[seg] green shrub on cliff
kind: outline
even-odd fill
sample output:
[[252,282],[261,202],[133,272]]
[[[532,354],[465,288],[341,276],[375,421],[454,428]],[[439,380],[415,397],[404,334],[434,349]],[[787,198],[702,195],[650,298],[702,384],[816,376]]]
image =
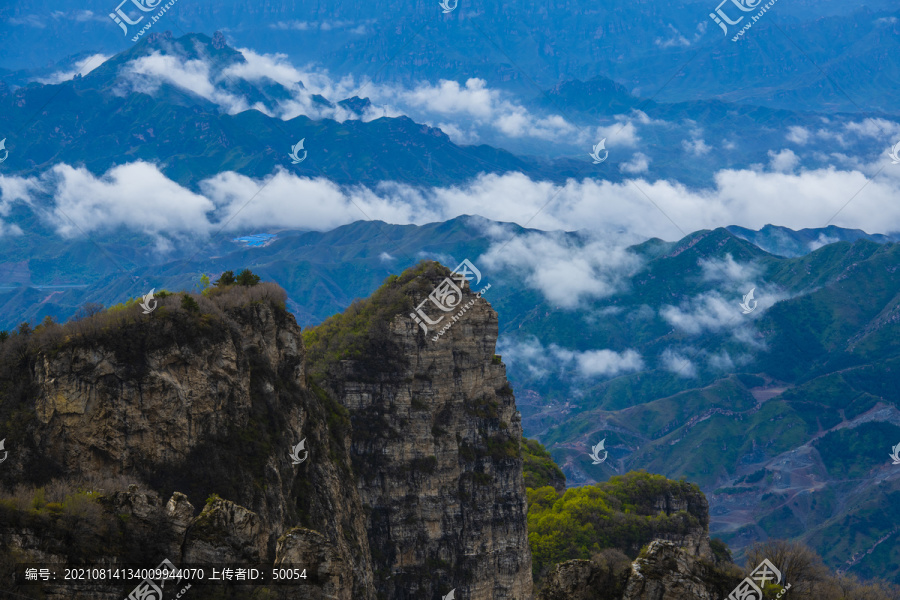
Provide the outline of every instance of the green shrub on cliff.
[[684,535],[692,530],[704,528],[705,508],[694,513],[679,511],[669,515],[657,510],[658,499],[667,495],[686,500],[689,507],[692,500],[702,498],[702,494],[696,485],[638,471],[619,476],[595,485],[569,489],[561,494],[549,486],[527,490],[529,539],[533,560],[533,574],[537,580],[557,563],[573,559],[586,559],[606,548],[618,548],[632,558],[636,557],[641,547],[653,540],[668,535]]
[[350,359],[359,361],[364,371],[367,364],[372,364],[374,371],[383,371],[385,362],[389,363],[402,359],[402,353],[391,340],[389,326],[396,315],[408,315],[417,303],[425,299],[439,281],[449,274],[449,270],[436,262],[426,261],[404,271],[400,276],[392,275],[367,299],[354,301],[343,313],[332,316],[321,324],[304,332],[304,342],[306,347],[309,373],[315,377],[324,375],[342,360]]
[[522,438],[521,451],[524,460],[523,471],[526,488],[536,489],[541,487],[550,486],[560,492],[564,491],[566,482],[565,475],[552,459],[550,453],[536,440]]

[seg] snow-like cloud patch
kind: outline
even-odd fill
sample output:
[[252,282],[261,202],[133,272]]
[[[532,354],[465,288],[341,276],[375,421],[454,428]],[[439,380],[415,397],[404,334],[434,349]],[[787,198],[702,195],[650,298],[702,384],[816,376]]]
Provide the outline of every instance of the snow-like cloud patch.
[[512,367],[519,369],[530,379],[542,379],[552,373],[572,372],[576,377],[585,378],[612,377],[625,373],[638,371],[644,368],[644,362],[637,351],[629,349],[619,352],[607,349],[580,351],[563,348],[555,344],[545,347],[534,336],[524,340],[501,338],[498,344],[498,351],[504,356],[504,361]]
[[[795,229],[832,225],[884,233],[900,231],[900,174],[886,168],[873,180],[860,170],[844,171],[831,168],[788,173],[724,169],[716,174],[714,188],[694,189],[667,180],[610,182],[591,179],[570,180],[562,184],[533,180],[521,173],[485,174],[451,186],[427,188],[389,181],[373,186],[341,186],[320,177],[302,177],[277,166],[271,175],[257,179],[231,172],[220,173],[201,182],[196,192],[171,181],[151,163],[128,163],[100,176],[59,164],[52,173],[67,175],[47,182],[47,192],[56,203],[93,212],[92,186],[109,191],[103,200],[110,208],[97,215],[97,223],[111,227],[119,225],[143,231],[143,219],[130,217],[138,203],[164,203],[169,196],[192,199],[183,207],[176,204],[171,212],[158,210],[149,215],[154,231],[192,231],[201,237],[212,228],[280,227],[322,231],[359,220],[378,219],[397,224],[424,224],[469,214],[546,231],[628,232],[634,242],[651,237],[678,240],[687,232],[735,224],[757,230],[769,222]],[[617,280],[597,278],[607,268],[587,255],[596,254],[616,270],[624,257],[598,243],[569,263],[571,251],[555,252],[548,238],[541,240],[528,238],[512,242],[522,253],[534,253],[497,267],[522,269],[523,274],[562,305],[575,306],[575,298],[602,297]],[[560,271],[584,281],[571,285],[559,285],[560,293],[554,294],[555,276],[537,273],[534,266],[543,252],[547,264],[558,264]],[[129,185],[130,168],[145,182],[145,190]],[[195,212],[201,197],[210,212]],[[75,181],[79,181],[83,195],[70,192]],[[26,189],[15,194],[17,199],[31,198]],[[190,207],[192,218],[186,220],[180,209]],[[4,202],[14,197],[4,189]]]
[[628,280],[642,265],[641,259],[628,251],[621,245],[615,245],[600,240],[578,243],[557,232],[525,234],[495,242],[478,260],[492,270],[509,272],[528,286],[541,292],[548,302],[562,308],[571,309],[580,305],[585,301],[607,297],[622,290]]
[[99,54],[94,54],[75,62],[72,68],[56,72],[45,78],[39,78],[35,80],[44,84],[56,84],[71,80],[77,75],[85,76],[108,60],[111,55]]
[[668,347],[660,356],[660,364],[663,369],[683,378],[695,378],[697,375],[697,368],[692,360],[680,353]]
[[640,152],[636,152],[633,156],[631,160],[623,163],[620,166],[620,170],[625,173],[632,175],[647,172],[649,167],[650,158],[646,155]]

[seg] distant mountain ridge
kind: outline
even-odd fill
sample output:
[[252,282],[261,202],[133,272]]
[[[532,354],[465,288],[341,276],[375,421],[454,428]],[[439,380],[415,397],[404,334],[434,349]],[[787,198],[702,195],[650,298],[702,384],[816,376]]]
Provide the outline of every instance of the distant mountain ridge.
[[[892,48],[898,32],[897,7],[889,0],[867,0],[864,5],[804,1],[776,7],[752,32],[756,43],[771,48],[788,62],[783,69],[760,69],[756,61],[747,59],[747,43],[732,43],[708,16],[717,4],[690,0],[659,5],[618,0],[600,5],[568,0],[556,0],[539,8],[490,2],[460,6],[452,13],[444,16],[435,1],[409,3],[387,0],[359,3],[337,0],[305,5],[288,0],[262,4],[241,0],[223,7],[220,3],[202,0],[179,5],[156,26],[180,32],[227,30],[243,45],[269,52],[287,52],[298,64],[314,61],[339,74],[372,72],[382,81],[436,80],[465,67],[467,74],[510,89],[533,91],[531,80],[548,89],[561,79],[589,79],[603,74],[632,89],[640,88],[647,97],[660,89],[663,102],[718,98],[786,108],[802,106],[812,110],[857,110],[854,102],[869,111],[896,111],[893,93],[898,71],[897,52],[879,52],[878,48]],[[78,5],[83,12],[69,16],[70,5],[60,0],[21,0],[0,13],[0,22],[9,34],[9,69],[38,69],[61,59],[59,50],[114,53],[130,43],[107,15],[111,9],[104,0],[86,0]],[[60,41],[53,49],[40,46],[46,35]],[[690,61],[689,77],[671,78]],[[853,77],[858,72],[879,73],[881,77]],[[831,85],[829,78],[850,96],[850,100]],[[500,40],[504,53],[490,45]],[[471,62],[472,53],[483,58]]]
[[788,228],[769,224],[757,231],[737,226],[728,226],[727,230],[772,254],[788,257],[795,257],[802,256],[825,245],[841,241],[853,243],[861,239],[865,239],[879,243],[900,242],[900,234],[887,235],[879,234],[870,234],[858,229],[849,229],[832,226],[822,228],[804,229],[795,231]]
[[[531,120],[565,118],[579,135],[505,134],[502,127],[481,123],[464,135],[454,132],[456,143],[440,129],[403,116],[339,121],[298,116],[286,121],[264,115],[258,108],[274,112],[293,92],[264,74],[250,81],[224,75],[230,67],[249,68],[243,55],[230,46],[222,33],[175,36],[166,30],[155,32],[112,57],[87,75],[55,85],[28,84],[8,73],[0,87],[0,130],[16,132],[27,126],[27,135],[8,136],[9,159],[3,164],[4,171],[21,175],[38,175],[60,162],[84,166],[97,176],[118,165],[139,160],[155,163],[171,179],[194,190],[199,181],[229,170],[260,179],[285,166],[301,176],[324,177],[336,183],[374,185],[385,180],[417,186],[450,186],[486,173],[522,172],[532,179],[560,183],[589,176],[616,182],[632,177],[673,180],[703,187],[715,187],[715,174],[723,169],[745,169],[768,164],[777,148],[792,149],[807,170],[832,166],[831,157],[784,138],[790,128],[814,131],[823,127],[824,114],[797,102],[788,109],[771,108],[710,98],[666,103],[600,74],[584,81],[568,78],[537,94],[532,88],[521,94],[519,103],[533,112]],[[189,84],[177,85],[128,66],[151,57],[192,64],[215,81],[215,90],[188,91]],[[829,111],[827,129],[842,133],[842,150],[874,160],[883,150],[883,141],[858,128],[859,114]],[[368,97],[328,98],[315,94],[308,99],[310,116],[323,107],[339,107],[357,116],[374,106]],[[588,171],[587,151],[601,139],[582,139],[597,127],[605,128],[611,156],[600,171]],[[441,124],[447,131],[466,130],[470,125],[449,115],[429,114],[425,110],[418,120]],[[291,164],[284,150],[304,138],[310,155],[302,164]],[[897,115],[873,111],[865,115],[887,132]],[[230,115],[221,103],[240,102],[245,109]],[[707,139],[713,127],[718,139]],[[366,95],[364,87],[351,93]],[[305,89],[303,81],[291,82]]]
[[[375,221],[360,221],[325,232],[269,230],[276,235],[263,247],[251,247],[236,241],[242,234],[227,235],[207,248],[186,243],[168,256],[140,250],[154,245],[150,237],[119,230],[103,238],[102,245],[116,251],[116,263],[87,239],[64,240],[42,226],[33,215],[19,208],[20,218],[27,235],[0,237],[0,254],[6,258],[0,264],[0,329],[11,329],[23,320],[38,322],[48,315],[60,321],[69,318],[86,300],[109,305],[136,295],[138,290],[150,287],[179,289],[197,286],[200,273],[222,271],[248,265],[288,289],[290,307],[302,326],[316,324],[349,305],[354,298],[367,296],[383,279],[398,268],[408,268],[422,256],[447,261],[482,255],[493,242],[483,232],[494,222],[480,217],[463,217],[426,225],[392,225]],[[886,244],[893,237],[834,227],[796,231],[769,225],[757,231],[731,225],[727,230],[768,253],[790,257],[811,253],[809,242],[821,239],[854,241],[864,239]],[[677,242],[650,240],[632,248],[637,254],[654,257],[675,247]],[[316,291],[305,288],[312,272],[320,274],[322,281],[334,282],[325,289],[317,282]],[[538,232],[505,224],[517,233]],[[577,240],[580,234],[568,234]]]
[[[736,549],[780,531],[803,536],[836,569],[850,556],[868,549],[890,532],[876,516],[888,510],[900,488],[900,474],[889,471],[888,451],[900,440],[897,309],[900,305],[900,245],[851,230],[737,230],[748,237],[789,239],[791,248],[808,253],[792,258],[774,255],[726,229],[696,232],[675,243],[652,239],[629,249],[641,266],[611,296],[583,303],[580,308],[561,308],[527,283],[527,275],[513,268],[487,269],[482,258],[498,240],[484,233],[497,225],[477,216],[419,226],[360,221],[328,232],[269,231],[277,236],[263,247],[248,247],[243,241],[222,241],[186,263],[183,258],[165,261],[135,252],[136,265],[120,273],[86,240],[68,251],[87,288],[39,289],[25,285],[0,292],[7,329],[26,319],[36,323],[47,314],[64,320],[84,301],[117,302],[157,289],[196,289],[201,274],[248,267],[288,289],[287,307],[306,328],[371,293],[386,277],[431,256],[452,267],[469,257],[492,285],[491,303],[500,316],[500,349],[518,398],[525,434],[544,442],[572,486],[603,480],[616,473],[638,468],[699,482],[711,501],[711,530]],[[36,245],[33,256],[19,246],[0,267],[26,281],[34,275],[56,283],[79,283],[58,278],[67,268],[50,259],[68,245],[62,241]],[[880,575],[900,581],[889,565],[900,561],[894,546],[882,544],[848,568],[861,575]],[[837,521],[860,518],[859,535],[839,547],[824,542]],[[605,437],[609,460],[592,467],[588,449]],[[824,236],[856,239],[828,244],[810,252],[808,241]],[[739,304],[752,286],[756,293],[751,315],[742,315]],[[571,232],[562,237],[571,248],[582,248],[589,235]],[[554,236],[505,224],[510,234]],[[20,236],[2,240],[14,248],[26,241]],[[103,243],[134,247],[112,237]]]

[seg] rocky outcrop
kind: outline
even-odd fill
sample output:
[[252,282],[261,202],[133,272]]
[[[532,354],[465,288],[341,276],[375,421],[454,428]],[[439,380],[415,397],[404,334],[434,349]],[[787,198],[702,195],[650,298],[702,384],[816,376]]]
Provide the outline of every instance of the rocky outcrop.
[[[362,502],[366,508],[369,543],[373,552],[376,593],[385,598],[399,597],[411,592],[420,598],[439,598],[455,588],[457,597],[474,600],[531,598],[532,586],[521,451],[521,419],[501,361],[494,354],[498,331],[497,314],[484,299],[465,286],[459,307],[469,306],[454,324],[436,340],[434,330],[426,334],[406,312],[393,316],[382,335],[381,368],[374,369],[370,359],[341,361],[323,382],[349,411],[352,424],[352,458]],[[450,273],[433,262],[430,267],[393,284],[411,295],[416,305]]]
[[682,534],[661,533],[657,539],[669,541],[686,550],[689,554],[707,561],[713,561],[713,554],[710,546],[709,531],[709,506],[704,494],[698,490],[696,492],[688,494],[681,493],[676,495],[669,491],[655,500],[655,508],[658,514],[675,515],[681,512],[696,518],[699,523],[698,527],[687,527]]
[[632,564],[631,571],[622,600],[717,600],[722,596],[708,583],[717,579],[711,576],[712,564],[703,562],[689,551],[672,542],[656,540],[649,544],[645,552]]
[[[304,567],[310,577],[302,585],[278,587],[279,594],[312,599],[439,598],[454,589],[467,600],[531,598],[531,568],[520,452],[521,424],[503,364],[494,355],[498,317],[486,302],[466,290],[467,313],[437,342],[427,339],[405,313],[393,315],[378,341],[391,351],[339,361],[339,375],[308,384],[306,351],[299,327],[279,301],[278,287],[264,286],[193,297],[199,309],[179,295],[161,298],[155,312],[143,316],[137,306],[88,318],[25,352],[24,385],[0,407],[21,419],[23,433],[0,475],[1,484],[67,482],[73,493],[81,481],[104,476],[116,480],[99,492],[97,523],[85,522],[97,544],[88,550],[54,542],[65,525],[48,508],[32,531],[27,515],[0,526],[0,547],[14,548],[17,556],[61,564],[107,564],[119,560],[154,568],[165,557],[175,564],[271,563]],[[86,593],[64,585],[42,589],[48,598],[105,598],[107,590],[94,587]],[[440,280],[446,270],[433,263],[428,273],[404,276],[424,287]],[[302,440],[300,462],[289,453]],[[136,482],[123,490],[121,480]]]
[[616,588],[622,586],[625,576],[624,572],[613,574],[612,581],[595,562],[588,560],[570,560],[557,565],[547,576],[538,600],[618,600],[621,590]]
[[718,600],[726,595],[740,579],[739,575],[717,568],[710,562],[696,555],[689,549],[670,541],[654,540],[644,550],[639,557],[629,565],[608,556],[599,556],[592,560],[571,560],[558,565],[547,575],[538,600]]
[[[332,417],[342,410],[335,402],[307,390],[301,330],[278,302],[277,288],[263,285],[251,292],[238,290],[211,301],[199,296],[200,313],[181,310],[180,295],[162,299],[155,313],[124,318],[107,328],[83,324],[51,352],[36,352],[30,371],[32,392],[25,396],[19,411],[32,413],[26,433],[0,475],[5,488],[13,482],[43,485],[49,480],[76,482],[105,476],[139,483],[127,491],[106,490],[98,502],[122,532],[103,543],[106,551],[86,556],[54,546],[48,539],[16,545],[25,555],[58,557],[59,564],[124,560],[154,568],[165,557],[175,564],[280,563],[278,539],[297,526],[316,531],[329,564],[342,563],[340,590],[330,588],[329,595],[374,599],[371,562],[362,504],[351,473],[348,435]],[[309,455],[301,464],[292,464],[290,449],[303,439]],[[306,586],[307,592],[322,598],[322,589]],[[13,532],[0,527],[0,541]],[[320,566],[311,561],[303,566],[314,571]]]

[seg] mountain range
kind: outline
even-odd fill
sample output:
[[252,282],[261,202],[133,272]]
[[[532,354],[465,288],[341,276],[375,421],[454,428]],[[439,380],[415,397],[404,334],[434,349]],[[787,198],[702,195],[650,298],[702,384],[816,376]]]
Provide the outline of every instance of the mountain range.
[[[890,453],[900,441],[900,274],[900,249],[893,204],[897,177],[887,150],[898,147],[899,11],[885,0],[854,8],[834,1],[777,5],[740,42],[731,42],[707,16],[715,7],[700,2],[525,5],[467,4],[443,15],[436,3],[328,2],[299,7],[292,1],[223,4],[183,0],[137,43],[124,42],[105,2],[89,0],[73,12],[56,0],[24,0],[0,8],[8,56],[0,64],[0,137],[9,153],[0,165],[0,326],[4,340],[42,339],[30,376],[44,393],[26,399],[69,415],[85,385],[114,390],[118,380],[169,382],[163,345],[205,378],[201,364],[241,355],[250,385],[220,431],[210,392],[198,449],[172,442],[109,450],[128,435],[97,432],[69,416],[34,435],[54,442],[55,461],[38,479],[71,472],[69,445],[101,471],[108,453],[143,475],[154,493],[120,492],[106,508],[145,503],[174,532],[195,555],[207,555],[206,525],[262,516],[242,556],[310,555],[318,537],[281,538],[294,524],[325,527],[329,566],[347,560],[354,577],[331,590],[347,596],[405,597],[407,588],[443,598],[459,566],[472,597],[489,597],[473,574],[484,566],[465,550],[477,541],[503,552],[526,541],[520,434],[543,444],[571,487],[630,485],[633,470],[689,480],[709,501],[708,532],[704,510],[691,510],[692,536],[717,535],[742,559],[753,543],[784,537],[814,547],[831,569],[900,582],[900,544],[896,544],[900,475]],[[468,259],[492,308],[479,313],[480,335],[435,352],[441,365],[398,375],[395,366],[435,340],[406,316],[412,296],[431,312],[430,286],[443,281],[431,260],[451,269]],[[274,443],[286,443],[284,411],[322,417],[312,438],[332,459],[315,477],[332,484],[306,508],[295,499],[312,491],[275,462]],[[483,389],[451,416],[467,434],[451,439],[437,406],[414,404],[399,418],[391,402],[413,384],[427,397],[434,371],[456,386],[459,371],[487,374]],[[445,531],[404,570],[413,540],[456,518],[492,476],[491,509],[507,515],[474,523],[490,540]],[[231,289],[221,307],[207,296],[219,275],[246,268],[276,284],[262,303]],[[50,335],[121,317],[119,337],[96,331],[117,370]],[[497,596],[528,596],[530,557],[521,548],[496,559],[509,566]],[[452,503],[412,507],[438,466],[457,495]],[[171,321],[137,326],[137,302],[155,294]],[[168,416],[163,393],[154,397],[162,417],[190,429],[190,402]],[[241,465],[233,482],[222,466],[200,477],[191,465],[211,459]],[[14,463],[21,473],[38,468],[36,445]],[[248,458],[220,446],[230,435],[251,445]],[[338,497],[347,501],[339,524],[321,524]],[[399,438],[411,423],[419,446],[411,458]],[[6,394],[30,394],[14,373],[7,378]],[[84,362],[73,372],[56,352],[62,347]],[[200,359],[198,340],[216,344],[218,355]],[[120,425],[139,417],[110,401]],[[541,577],[566,553],[545,552]],[[556,490],[535,497],[547,511],[558,501]],[[26,415],[0,404],[10,428]],[[345,352],[366,369],[341,372]],[[665,563],[677,551],[657,545],[653,551]],[[359,474],[358,486],[345,486],[348,468]],[[587,155],[605,143],[609,160]],[[201,393],[180,382],[179,398]],[[382,398],[377,381],[396,387]],[[288,154],[303,141],[303,160]],[[640,509],[652,516],[656,495]],[[589,454],[602,440],[607,456]],[[630,546],[633,560],[647,539]],[[393,293],[402,273],[403,299]],[[377,453],[395,443],[389,460]]]
[[[200,0],[175,4],[159,25],[177,33],[227,30],[240,46],[283,53],[300,62],[315,61],[340,76],[365,73],[381,81],[407,81],[474,76],[519,92],[550,88],[563,78],[589,79],[601,75],[622,82],[626,87],[673,102],[715,98],[790,109],[799,105],[815,110],[878,110],[897,113],[893,92],[899,79],[896,53],[878,51],[893,45],[898,25],[896,5],[887,0],[868,0],[864,5],[805,1],[776,6],[754,29],[756,42],[732,42],[709,17],[718,4],[691,0],[660,4],[617,1],[588,7],[573,0],[560,0],[538,7],[489,1],[476,4],[459,3],[456,10],[444,15],[435,1],[400,3],[393,0],[378,0],[362,4],[335,0],[309,5],[283,0],[261,5],[242,0],[228,5]],[[61,0],[25,0],[0,8],[0,22],[7,33],[7,76],[43,70],[79,52],[116,53],[132,42],[107,15],[116,7],[103,0],[85,0],[73,14]],[[51,46],[39,43],[49,35],[60,42]]]
[[[622,250],[608,250],[607,264],[595,264],[574,281],[552,253],[560,247],[594,252],[595,238],[585,233],[551,234],[465,217],[421,227],[360,222],[327,232],[279,232],[263,246],[228,240],[211,249],[215,257],[143,265],[124,275],[108,269],[100,280],[83,289],[42,290],[26,285],[5,294],[5,305],[22,307],[11,320],[50,314],[64,320],[85,299],[110,303],[127,298],[129,289],[197,289],[199,274],[247,267],[286,286],[288,307],[305,327],[314,325],[374,290],[387,276],[430,256],[453,267],[467,257],[478,267],[501,320],[498,351],[509,366],[509,378],[517,393],[525,434],[543,442],[566,474],[569,485],[583,485],[637,468],[698,482],[711,500],[711,531],[739,551],[748,544],[784,532],[813,544],[832,566],[865,575],[895,577],[893,544],[876,543],[893,530],[876,516],[889,512],[900,483],[887,455],[900,438],[896,372],[897,245],[886,238],[838,228],[797,232],[770,226],[758,232],[737,228],[697,232],[677,242],[650,240]],[[611,458],[593,467],[587,452],[603,437]],[[837,526],[851,532],[840,546],[826,542]],[[513,255],[497,252],[502,244],[512,244]],[[781,252],[769,253],[747,239]],[[742,315],[742,301],[755,310]],[[744,297],[752,287],[756,295],[748,302]]]
[[[790,171],[801,163],[806,170],[856,166],[851,157],[881,157],[898,130],[892,111],[839,112],[774,108],[706,98],[672,103],[631,91],[605,76],[565,81],[510,98],[488,90],[493,118],[479,117],[481,85],[469,75],[456,93],[468,98],[470,115],[444,111],[437,100],[425,102],[426,91],[359,81],[353,85],[340,84],[323,72],[298,71],[307,81],[284,79],[290,68],[276,56],[263,59],[234,50],[223,33],[174,36],[168,31],[154,33],[104,61],[93,55],[93,71],[58,83],[25,82],[9,76],[0,78],[0,131],[6,131],[9,156],[2,166],[7,173],[36,177],[59,163],[82,165],[98,177],[118,165],[149,160],[173,181],[195,190],[202,180],[229,171],[260,179],[288,166],[297,176],[324,177],[338,184],[372,185],[387,181],[415,186],[449,186],[484,173],[522,173],[533,179],[559,183],[593,174],[617,183],[631,176],[677,180],[687,185],[716,186],[716,172],[728,169]],[[586,153],[602,138],[608,141],[611,159],[600,167],[591,167]],[[291,166],[286,151],[300,139],[305,139],[309,159]]]

